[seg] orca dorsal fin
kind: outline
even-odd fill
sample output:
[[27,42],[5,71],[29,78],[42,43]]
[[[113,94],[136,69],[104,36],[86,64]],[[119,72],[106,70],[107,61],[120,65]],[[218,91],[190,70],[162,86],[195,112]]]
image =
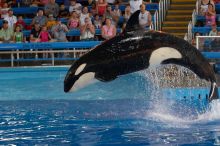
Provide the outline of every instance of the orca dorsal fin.
[[144,29],[144,28],[140,26],[139,22],[139,18],[140,10],[137,10],[137,11],[133,13],[126,24],[126,26],[124,32],[127,32],[137,30]]

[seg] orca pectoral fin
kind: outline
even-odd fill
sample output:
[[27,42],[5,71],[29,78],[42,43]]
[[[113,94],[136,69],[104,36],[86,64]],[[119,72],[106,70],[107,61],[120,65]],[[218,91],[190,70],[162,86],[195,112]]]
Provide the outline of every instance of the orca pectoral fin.
[[218,87],[217,86],[215,82],[213,83],[211,83],[211,89],[209,95],[209,101],[211,101],[215,99],[219,99]]
[[109,74],[105,73],[107,74],[101,73],[97,73],[95,76],[95,78],[103,82],[108,82],[116,79],[118,77],[114,74],[107,73]]

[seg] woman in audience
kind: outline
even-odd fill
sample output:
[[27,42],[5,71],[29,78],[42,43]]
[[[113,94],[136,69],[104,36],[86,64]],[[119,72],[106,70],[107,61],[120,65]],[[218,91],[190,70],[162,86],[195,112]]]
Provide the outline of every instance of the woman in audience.
[[[201,33],[197,32],[193,34],[195,35],[194,36],[191,43],[192,43],[192,45],[196,47],[196,38],[197,36],[201,36]],[[198,49],[199,49],[199,48],[198,47]],[[201,48],[200,47],[200,49],[201,49]]]
[[209,5],[208,6],[208,10],[205,15],[206,19],[206,26],[209,26],[216,25],[216,13],[214,9],[212,4],[211,4]]
[[15,31],[13,37],[13,42],[17,43],[21,43],[24,42],[24,38],[23,34],[21,30],[21,28],[19,25],[15,27]]
[[115,25],[112,25],[112,20],[110,18],[106,18],[105,24],[102,28],[101,30],[102,36],[105,40],[107,40],[115,36],[116,34],[116,29]]
[[79,19],[78,19],[76,11],[73,11],[67,23],[67,27],[71,30],[76,29],[79,27]]
[[85,22],[85,18],[90,18],[90,14],[88,12],[88,7],[83,7],[82,12],[80,15],[80,23],[82,26]]
[[94,15],[97,14],[96,8],[96,4],[94,2],[91,7],[90,12],[92,16],[96,16]]
[[80,40],[85,41],[89,41],[94,40],[95,34],[95,28],[90,19],[91,18],[86,17],[83,24],[80,26]]
[[3,19],[8,16],[8,10],[10,9],[7,3],[4,3],[2,8],[0,10],[1,18]]
[[115,7],[113,11],[113,12],[115,16],[120,17],[122,14],[120,9],[119,8],[119,4],[118,3],[114,5]]
[[70,0],[69,13],[73,12],[71,11],[76,11],[78,15],[82,12],[81,11],[82,6],[79,2],[78,4],[76,0]]
[[124,18],[124,19],[126,23],[132,14],[131,11],[131,9],[130,5],[127,5],[125,9]]
[[107,3],[105,0],[98,0],[96,7],[97,8],[97,12],[99,16],[103,16],[106,11]]
[[213,1],[214,0],[201,0],[200,6],[199,7],[199,11],[200,15],[205,16],[208,11],[208,8],[210,4],[212,4],[215,11],[215,5]]

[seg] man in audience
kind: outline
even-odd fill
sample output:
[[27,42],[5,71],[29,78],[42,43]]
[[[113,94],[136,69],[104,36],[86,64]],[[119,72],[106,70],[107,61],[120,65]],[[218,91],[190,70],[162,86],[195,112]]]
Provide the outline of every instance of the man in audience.
[[54,17],[58,17],[59,13],[59,5],[54,1],[56,0],[50,0],[48,4],[46,4],[44,8],[45,10],[45,15],[49,16],[47,15],[52,14],[53,14]]
[[46,16],[44,16],[44,14],[43,10],[40,9],[40,11],[39,9],[37,14],[33,19],[31,25],[34,25],[36,23],[40,24],[40,26],[42,26],[46,25],[47,21],[48,21]]
[[10,28],[14,28],[15,24],[17,21],[17,17],[13,15],[13,11],[14,10],[10,9],[8,11],[8,16],[5,17],[4,20],[8,21],[8,25]]
[[150,26],[151,24],[151,18],[152,20],[150,12],[146,10],[146,8],[145,4],[141,4],[140,7],[139,22],[139,23],[141,26],[141,27],[145,28]]
[[3,20],[3,25],[1,30],[0,31],[0,43],[8,43],[12,42],[13,38],[13,28],[10,28],[8,24],[8,21],[7,20]]
[[86,17],[84,20],[84,24],[80,26],[80,34],[81,32],[80,36],[80,40],[85,41],[94,40],[95,32],[95,28],[90,19],[91,18]]
[[57,24],[52,27],[51,31],[53,35],[55,40],[59,42],[64,42],[68,41],[66,35],[67,32],[69,31],[66,25],[61,22],[60,18],[57,19]]

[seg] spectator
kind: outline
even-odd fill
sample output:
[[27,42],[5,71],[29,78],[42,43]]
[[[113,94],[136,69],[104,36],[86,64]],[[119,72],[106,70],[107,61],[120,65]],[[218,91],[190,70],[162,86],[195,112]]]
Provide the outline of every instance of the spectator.
[[121,15],[122,14],[120,9],[119,8],[119,4],[117,4],[119,3],[115,4],[115,8],[114,8],[113,12],[115,16],[120,17]]
[[115,0],[107,0],[108,5],[113,6],[115,4]]
[[199,7],[199,11],[200,15],[205,16],[208,11],[208,8],[211,3],[215,9],[215,5],[213,1],[214,0],[201,0],[200,6]]
[[28,7],[32,4],[32,0],[20,0],[20,7]]
[[43,26],[46,25],[47,21],[48,21],[46,16],[44,16],[44,14],[43,10],[38,10],[38,11],[37,15],[33,18],[31,25],[35,25],[33,24],[38,23],[41,25],[39,26]]
[[56,0],[50,0],[48,4],[46,4],[44,8],[45,10],[45,15],[49,16],[47,15],[52,14],[53,14],[55,18],[58,17],[59,13],[59,5],[54,1]]
[[15,24],[16,28],[18,26],[20,26],[20,28],[21,30],[26,29],[26,25],[24,21],[22,16],[20,16],[22,15],[18,16],[18,19],[16,23]]
[[96,7],[97,8],[97,12],[99,16],[103,16],[106,11],[107,3],[105,0],[98,0]]
[[53,35],[55,40],[59,42],[66,42],[67,41],[66,34],[69,30],[68,29],[66,25],[64,23],[63,25],[61,21],[58,17],[57,24],[53,26],[51,32],[52,30]]
[[39,34],[38,38],[40,41],[41,42],[48,42],[52,40],[52,38],[49,33],[46,26],[43,26]]
[[91,18],[86,17],[83,24],[80,26],[80,34],[81,32],[80,36],[80,40],[84,41],[93,40],[94,40],[95,32],[95,28],[92,23],[90,19]]
[[34,26],[35,27],[31,30],[30,37],[30,42],[39,42],[40,40],[39,41],[38,37],[41,31],[41,28],[39,23],[35,23]]
[[83,11],[80,15],[80,24],[83,25],[85,21],[86,16],[88,18],[90,18],[90,14],[88,12],[88,7],[83,7]]
[[60,7],[59,14],[59,18],[67,18],[69,15],[69,11],[66,9],[64,4],[61,4]]
[[82,12],[81,11],[82,5],[81,4],[76,2],[76,0],[71,0],[70,3],[69,9],[69,13],[73,12],[71,11],[76,11],[78,15]]
[[[196,38],[197,36],[201,36],[202,35],[198,32],[194,33],[194,36],[191,43],[192,43],[192,45],[196,47]],[[199,49],[198,47],[197,49]],[[201,49],[201,48],[200,47],[200,49]]]
[[212,28],[210,32],[209,31],[209,36],[217,36],[217,31],[218,33],[217,28],[217,26],[216,25],[212,25]]
[[110,18],[112,20],[112,24],[116,26],[118,22],[119,18],[118,16],[114,15],[114,11],[113,13],[111,6],[108,6],[106,11],[103,17],[103,20],[106,20],[106,18]]
[[13,37],[13,42],[16,43],[20,43],[24,42],[24,37],[22,31],[21,33],[21,28],[19,25],[15,27],[15,31]]
[[127,5],[125,9],[124,18],[125,22],[127,22],[131,15],[131,9],[130,5]]
[[12,42],[13,36],[13,28],[10,28],[8,24],[8,21],[7,20],[3,20],[3,25],[1,30],[0,31],[0,39],[1,43],[8,43]]
[[213,7],[214,6],[210,4],[209,6],[208,4],[208,10],[205,15],[206,19],[206,26],[209,26],[216,25],[216,13]]
[[107,40],[108,39],[109,39],[115,36],[116,34],[116,28],[114,24],[113,26],[110,18],[107,18],[105,22],[106,24],[102,27],[101,34],[102,32],[102,37]]
[[9,27],[13,28],[14,29],[15,24],[17,21],[17,17],[13,15],[13,11],[14,10],[10,9],[8,11],[8,16],[7,16],[3,19],[9,22],[8,23]]
[[41,4],[39,0],[32,0],[32,4],[29,6],[33,7],[37,7],[41,5],[39,4]]
[[143,0],[131,0],[129,1],[131,9],[131,13],[133,13],[138,10],[140,10],[140,6],[143,2]]
[[3,19],[8,16],[8,10],[11,8],[9,8],[7,3],[4,3],[2,8],[0,10],[2,20]]
[[139,23],[141,26],[141,27],[145,28],[150,26],[151,24],[151,16],[150,12],[146,10],[146,8],[145,4],[141,4],[140,7],[139,22]]
[[215,5],[216,4],[220,3],[220,0],[214,0]]
[[56,23],[56,21],[54,17],[53,18],[53,14],[49,14],[49,17],[46,25],[49,31],[50,29],[51,31],[52,25],[53,27]]
[[70,30],[75,29],[77,29],[79,26],[79,20],[77,16],[77,13],[74,11],[73,11],[67,23],[67,25]]
[[96,8],[96,4],[94,2],[91,7],[90,12],[92,16],[96,16],[94,15],[97,14]]
[[98,14],[96,14],[94,18],[94,19],[93,23],[96,29],[100,29],[102,26],[102,22]]

